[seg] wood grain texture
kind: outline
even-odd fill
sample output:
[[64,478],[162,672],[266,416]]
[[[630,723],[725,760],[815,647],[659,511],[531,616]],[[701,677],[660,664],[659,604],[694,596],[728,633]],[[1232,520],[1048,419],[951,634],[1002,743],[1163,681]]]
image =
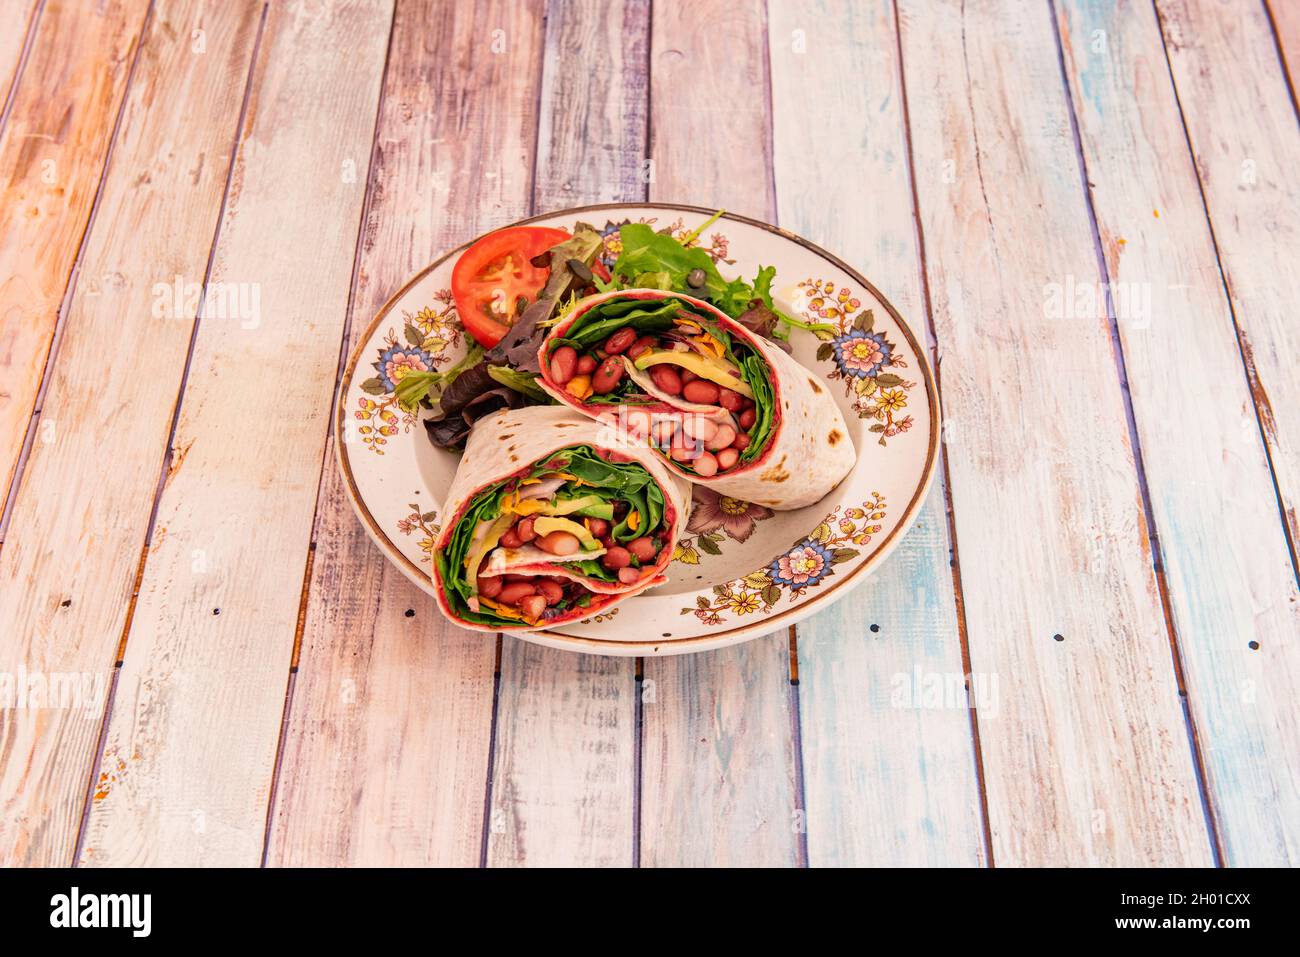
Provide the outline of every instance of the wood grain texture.
[[[1120,321],[1130,380],[1191,708],[1203,747],[1212,809],[1228,865],[1279,866],[1300,863],[1300,723],[1295,710],[1295,689],[1300,686],[1300,596],[1252,401],[1251,382],[1239,367],[1238,341],[1167,65],[1157,16],[1145,3],[1122,6],[1069,2],[1058,17],[1075,81],[1075,99],[1112,283],[1153,287],[1155,308],[1145,321]],[[1299,146],[1285,88],[1264,68],[1252,93],[1280,101],[1258,106],[1291,131],[1257,125],[1241,114],[1233,129],[1210,132],[1204,125],[1229,118],[1222,110],[1246,110],[1244,99],[1231,106],[1200,82],[1201,70],[1215,74],[1215,86],[1250,85],[1231,53],[1256,49],[1255,63],[1269,65],[1272,41],[1264,21],[1251,31],[1202,24],[1199,14],[1170,22],[1171,55],[1185,59],[1179,78],[1198,92],[1183,105],[1211,139],[1202,166],[1207,184],[1217,177],[1215,232],[1220,234],[1244,341],[1253,345],[1256,397],[1299,397],[1293,307],[1297,286],[1287,265],[1300,250],[1300,218],[1238,196],[1255,188],[1241,181],[1241,163],[1265,150]],[[1284,482],[1297,415],[1285,398],[1276,406],[1275,459]],[[1299,196],[1286,169],[1262,168],[1258,186],[1293,213]],[[1205,41],[1221,44],[1208,61],[1174,51],[1179,38],[1205,29]],[[1266,279],[1257,260],[1277,256]],[[1226,184],[1227,168],[1235,168],[1236,183]],[[1105,45],[1089,41],[1103,30]]]
[[[633,862],[636,723],[634,660],[572,654],[507,638],[503,638],[487,859],[490,866],[627,866]],[[624,3],[564,1],[548,3],[539,107],[538,154],[533,206],[539,211],[581,204],[643,200],[647,96],[646,81],[649,4],[640,0]],[[590,64],[591,69],[573,69],[576,62]]]
[[1054,286],[1097,276],[1097,264],[1048,6],[1010,3],[942,4],[901,3],[903,61],[926,266],[940,354],[946,419],[962,439],[946,443],[974,684],[997,682],[996,717],[981,711],[980,737],[986,777],[993,860],[997,865],[1207,865],[1212,859],[1155,576],[1107,321],[1093,317],[1054,317],[1049,306]]
[[540,647],[505,636],[503,646],[487,864],[491,866],[630,866],[633,860],[635,719],[634,712],[635,680],[630,659],[575,654]]
[[88,222],[148,4],[146,0],[110,0],[89,10],[75,0],[48,0],[39,21],[24,75],[26,81],[15,88],[0,150],[0,499],[8,493],[22,450],[57,325],[59,311]]
[[1265,441],[1268,447],[1294,554],[1300,539],[1300,339],[1300,327],[1295,320],[1295,304],[1300,298],[1300,279],[1294,267],[1300,252],[1300,188],[1293,173],[1294,159],[1300,155],[1300,128],[1284,75],[1277,58],[1266,12],[1256,4],[1158,3],[1165,45],[1211,222]]
[[648,58],[650,0],[549,0],[546,12],[545,55],[539,104],[537,154],[534,201],[537,212],[592,203],[640,201],[646,197],[646,153],[649,67]]
[[1,0],[0,5],[0,24],[4,28],[0,35],[0,111],[8,102],[20,63],[23,49],[29,33],[34,26],[34,18],[39,6],[39,0]]
[[[480,859],[490,752],[496,643],[491,636],[454,627],[442,617],[432,599],[405,579],[369,540],[349,505],[331,449],[322,482],[316,522],[317,545],[267,860],[278,865],[476,865]],[[410,275],[474,235],[526,215],[535,139],[536,84],[541,56],[541,5],[447,3],[400,3],[394,24],[369,206],[352,313],[350,353],[376,312]],[[509,28],[502,52],[490,53],[494,30]]]
[[1300,5],[1291,0],[1264,0],[1266,9],[1273,25],[1280,53],[1290,86],[1293,99],[1297,82],[1300,78]]
[[158,505],[155,532],[127,645],[100,767],[111,776],[93,799],[81,861],[88,864],[257,865],[262,857],[269,798],[316,493],[391,19],[391,2],[271,4],[212,272],[213,282],[236,284],[246,308],[234,316],[206,309],[200,321],[174,442],[177,451]]
[[[799,861],[800,847],[787,630],[721,652],[645,660],[643,690],[643,788],[641,810],[641,861],[649,866],[731,866],[790,865]],[[768,126],[764,5],[752,1],[743,3],[656,4],[653,11],[651,85],[651,199],[720,207],[769,220],[774,217]]]
[[[126,100],[120,134],[68,313],[57,365],[51,370],[41,423],[13,507],[9,538],[0,554],[0,581],[24,584],[0,589],[0,620],[11,624],[14,641],[3,642],[0,674],[14,674],[20,665],[34,672],[82,674],[106,690],[116,659],[186,359],[197,303],[182,303],[176,313],[169,295],[175,277],[201,283],[217,222],[261,9],[259,2],[227,3],[210,0],[169,0],[158,4],[143,41],[141,61]],[[11,710],[0,711],[0,796],[0,847],[8,864],[70,864],[105,704],[101,698],[97,708],[38,714]],[[198,25],[205,33],[205,52],[194,53],[190,30]],[[87,468],[87,463],[103,464],[106,439],[112,444],[112,467]],[[107,342],[130,362],[104,362]]]
[[[951,571],[942,475],[912,529],[886,565],[833,606],[798,625],[799,694],[810,866],[971,866],[983,862],[983,824]],[[772,73],[776,188],[782,225],[844,256],[882,290],[924,342],[926,324],[909,176],[892,1],[809,0],[771,5],[770,46]],[[846,191],[826,188],[847,176],[870,186]]]

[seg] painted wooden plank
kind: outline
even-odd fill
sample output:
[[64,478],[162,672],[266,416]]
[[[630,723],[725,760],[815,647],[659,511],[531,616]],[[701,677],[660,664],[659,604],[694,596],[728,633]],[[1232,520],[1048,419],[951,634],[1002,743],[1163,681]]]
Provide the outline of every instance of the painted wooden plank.
[[1272,22],[1284,68],[1290,85],[1292,95],[1294,99],[1296,85],[1300,78],[1300,5],[1291,0],[1265,0],[1265,5]]
[[[331,449],[322,483],[316,521],[317,543],[267,859],[277,865],[475,865],[480,862],[490,753],[496,640],[446,623],[429,597],[405,579],[369,541],[348,504]],[[536,79],[540,68],[541,6],[448,3],[399,3],[394,23],[365,232],[352,311],[350,353],[373,315],[410,275],[475,234],[526,215],[535,136]],[[493,30],[508,28],[505,46],[493,53]],[[455,187],[471,176],[478,185],[473,191]]]
[[110,0],[90,10],[74,0],[48,0],[38,23],[25,71],[28,81],[15,89],[0,151],[0,318],[0,495],[6,496],[17,468],[55,332],[58,315],[94,201],[147,8],[147,0]]
[[[0,711],[0,796],[0,852],[9,864],[70,864],[109,683],[126,617],[186,359],[197,303],[173,300],[174,276],[184,283],[201,283],[216,227],[261,11],[260,2],[225,3],[214,0],[167,0],[158,4],[143,41],[142,58],[125,102],[121,129],[66,320],[58,361],[52,368],[41,421],[14,504],[8,539],[0,555],[0,580],[23,585],[0,589],[0,620],[12,627],[13,640],[2,643],[0,672],[79,675],[97,697],[76,710]],[[130,362],[105,362],[105,343]],[[202,29],[202,53],[196,52],[194,29]]]
[[270,4],[212,271],[212,282],[223,284],[221,302],[201,319],[174,439],[176,453],[158,504],[157,521],[108,726],[101,767],[109,776],[92,801],[81,862],[89,864],[256,865],[262,858],[269,798],[325,437],[392,13],[392,3],[360,0],[354,3]]
[[[1210,801],[1226,864],[1252,866],[1296,864],[1300,859],[1300,726],[1294,716],[1295,689],[1300,686],[1300,597],[1248,380],[1241,370],[1237,336],[1166,59],[1157,15],[1148,4],[1113,5],[1070,1],[1059,8],[1058,17],[1125,356],[1170,601],[1186,679],[1188,702],[1202,744]],[[1297,338],[1269,338],[1270,298],[1288,284],[1279,258],[1264,300],[1251,293],[1263,276],[1248,262],[1237,290],[1237,319],[1257,337],[1256,356]],[[1283,255],[1300,251],[1295,227],[1272,233],[1262,220],[1221,230],[1215,219],[1215,230],[1255,257],[1277,242]],[[1298,195],[1280,175],[1285,142],[1253,140],[1242,157],[1260,154],[1266,182],[1278,182],[1293,205]],[[1297,394],[1293,368],[1279,379],[1260,363],[1257,381],[1274,395]],[[1195,69],[1232,70],[1232,44],[1211,27],[1204,40],[1222,42],[1223,57]],[[1286,98],[1285,86],[1271,81],[1261,94]],[[1178,32],[1202,29],[1198,19],[1176,21]],[[1254,41],[1271,45],[1266,22],[1260,21]],[[1288,105],[1274,117],[1294,129]],[[1236,132],[1215,133],[1213,143],[1236,138]],[[1222,213],[1235,218],[1235,197]],[[1281,364],[1295,365],[1294,348]],[[1189,111],[1207,105],[1183,101]]]
[[1078,277],[1096,278],[1097,264],[1048,6],[1006,2],[964,6],[900,3],[902,53],[923,248],[940,355],[946,418],[963,440],[946,444],[975,694],[992,694],[997,717],[982,717],[979,726],[994,863],[1004,865],[1209,864],[1212,860],[1151,554],[1112,345],[1105,320],[1052,316],[1051,291]]
[[[627,866],[633,862],[635,766],[635,662],[631,659],[577,655],[508,638],[503,639],[487,860],[491,866]],[[647,96],[646,80],[649,3],[638,0],[622,3],[557,1],[547,5],[534,198],[534,208],[539,211],[581,204],[643,200]],[[572,69],[580,57],[591,69]]]
[[[798,625],[799,703],[810,866],[975,866],[983,862],[983,830],[971,719],[968,707],[941,475],[915,526],[886,565],[836,605]],[[924,342],[926,326],[907,157],[892,0],[854,5],[837,0],[771,4],[770,47],[772,74],[776,186],[781,224],[846,257],[881,289]],[[865,188],[827,190],[847,175]]]
[[3,0],[0,4],[0,21],[5,27],[4,33],[0,35],[0,109],[8,103],[21,60],[21,55],[29,34],[35,25],[35,18],[39,5],[39,0]]
[[1300,328],[1293,318],[1300,287],[1294,264],[1300,253],[1300,188],[1291,169],[1300,151],[1300,128],[1284,75],[1276,56],[1266,12],[1258,5],[1158,3],[1168,58],[1210,218],[1265,441],[1268,447],[1294,554],[1300,539],[1300,362]]
[[[796,794],[797,769],[789,677],[788,630],[731,648],[702,655],[647,659],[643,665],[643,777],[641,811],[641,861],[654,866],[790,865],[799,862],[801,821]],[[654,4],[651,47],[651,199],[714,206],[770,220],[774,217],[768,111],[765,9],[761,2],[727,3],[713,0],[695,4]]]

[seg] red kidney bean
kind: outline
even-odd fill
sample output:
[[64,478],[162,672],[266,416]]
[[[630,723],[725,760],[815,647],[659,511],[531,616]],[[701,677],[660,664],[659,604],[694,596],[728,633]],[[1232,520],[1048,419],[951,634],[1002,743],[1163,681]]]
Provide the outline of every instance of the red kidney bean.
[[537,537],[534,527],[535,517],[526,517],[518,521],[514,528],[514,532],[519,539],[521,543],[528,543],[534,541]]
[[682,393],[683,385],[679,374],[673,366],[664,362],[651,367],[650,372],[652,380],[658,389],[672,396],[677,396]]
[[748,433],[742,432],[737,432],[735,439],[731,442],[731,447],[741,452],[748,447],[751,442],[751,437]]
[[682,423],[682,429],[686,435],[703,442],[707,442],[715,436],[719,427],[717,423],[701,415],[691,415],[684,416]]
[[577,359],[576,366],[576,371],[578,375],[590,375],[596,368],[597,362],[594,356],[590,355],[582,355]]
[[697,380],[700,377],[695,373],[682,367],[679,371],[679,375],[684,385],[688,384],[693,381]]
[[505,584],[500,577],[493,576],[489,577],[479,576],[476,581],[478,593],[490,599],[495,599],[500,593]]
[[743,430],[747,431],[753,427],[756,419],[755,411],[751,408],[742,412],[738,418],[739,425]]
[[608,549],[601,559],[602,565],[609,570],[618,570],[627,567],[631,561],[631,555],[629,549],[618,546],[608,547]]
[[609,524],[606,520],[598,518],[587,518],[585,521],[592,536],[598,539],[605,537],[608,533],[609,529]]
[[611,535],[608,534],[598,539],[603,548],[609,549],[615,547],[615,543]]
[[664,418],[654,423],[651,430],[652,439],[659,448],[667,448],[671,445],[678,428],[678,423],[670,418]]
[[594,393],[601,394],[607,394],[615,389],[622,378],[626,368],[619,356],[610,356],[601,363],[592,377],[592,388]]
[[727,424],[723,424],[716,429],[715,433],[710,439],[705,441],[705,447],[710,451],[717,451],[731,446],[734,441],[737,431],[732,425]]
[[614,332],[604,343],[604,351],[609,355],[619,355],[626,351],[638,338],[636,331],[633,327],[628,326]]
[[526,618],[536,620],[543,614],[548,603],[545,597],[539,594],[524,597],[519,603],[519,608]]
[[548,579],[538,579],[536,583],[537,592],[545,598],[546,605],[553,605],[559,602],[563,597],[563,587],[560,585]]
[[723,449],[715,453],[719,471],[726,471],[736,464],[740,453],[733,447]]
[[505,585],[499,594],[498,600],[503,604],[510,605],[517,605],[521,599],[531,595],[535,595],[537,591],[533,584],[526,582],[518,582]]
[[552,379],[559,385],[564,385],[576,374],[577,354],[575,349],[570,346],[560,346],[550,355],[550,371]]
[[728,411],[735,413],[740,411],[743,405],[743,397],[737,392],[730,389],[722,388],[720,391],[718,404]]
[[571,533],[557,530],[537,539],[537,546],[548,553],[561,556],[570,555],[578,551],[580,544],[579,539]]
[[656,341],[653,336],[644,336],[637,339],[627,348],[626,353],[628,357],[634,359],[646,351],[655,347]]
[[512,527],[505,532],[500,538],[499,543],[501,546],[509,549],[518,549],[523,543],[514,527]]
[[619,581],[625,584],[634,584],[641,579],[641,569],[628,566],[620,569],[618,573]]
[[707,380],[697,378],[684,386],[683,395],[687,401],[703,404],[716,405],[719,399],[720,389],[718,385]]
[[650,537],[644,536],[635,539],[627,545],[627,550],[642,563],[649,562],[655,557],[657,550],[653,541]]
[[670,457],[675,461],[682,463],[689,463],[695,458],[697,454],[693,444],[688,446],[676,440],[669,450]]
[[719,462],[712,453],[706,451],[700,453],[697,459],[692,463],[692,467],[698,476],[705,477],[710,477],[716,474],[719,468]]

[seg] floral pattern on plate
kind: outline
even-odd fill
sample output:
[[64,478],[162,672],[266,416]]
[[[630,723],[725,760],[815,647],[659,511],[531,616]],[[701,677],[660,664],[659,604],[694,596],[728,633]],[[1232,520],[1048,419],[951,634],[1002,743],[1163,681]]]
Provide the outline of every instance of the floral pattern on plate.
[[839,505],[804,538],[760,568],[740,578],[713,587],[713,597],[697,596],[695,606],[681,608],[681,614],[693,614],[707,625],[721,625],[727,612],[737,615],[770,614],[785,593],[792,603],[802,598],[806,592],[834,574],[834,566],[858,558],[861,546],[867,545],[881,530],[886,514],[886,503],[881,493],[875,493],[861,505],[841,510]]
[[353,418],[361,423],[355,426],[357,437],[368,450],[382,456],[391,436],[410,431],[419,419],[416,412],[403,406],[395,395],[397,384],[409,373],[430,371],[451,361],[448,351],[455,348],[464,338],[450,290],[440,290],[435,294],[432,305],[425,306],[413,314],[404,312],[403,338],[399,341],[394,329],[390,328],[382,340],[377,360],[371,364],[377,374],[361,382],[358,387],[365,394],[358,397],[353,413]]
[[913,417],[903,412],[908,403],[908,392],[918,384],[886,370],[908,368],[908,360],[884,332],[876,331],[874,310],[868,308],[853,315],[862,305],[860,299],[846,287],[838,288],[829,280],[806,279],[798,284],[803,300],[802,316],[816,325],[814,332],[822,342],[817,351],[817,360],[834,364],[827,378],[844,381],[846,392],[859,418],[878,420],[869,427],[883,447],[887,439],[912,430]]

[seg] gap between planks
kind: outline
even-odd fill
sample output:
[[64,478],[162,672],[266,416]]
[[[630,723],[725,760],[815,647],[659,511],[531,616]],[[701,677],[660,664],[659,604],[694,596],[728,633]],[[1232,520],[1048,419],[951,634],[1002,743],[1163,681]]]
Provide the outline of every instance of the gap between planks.
[[[1272,3],[1277,0],[1260,0],[1268,23],[1280,69],[1286,83],[1292,106],[1298,122],[1300,122],[1300,104],[1297,100],[1295,80],[1290,69],[1275,16],[1272,9]],[[1300,49],[1293,51],[1293,55],[1300,56]],[[1297,0],[1282,0],[1280,1],[1293,3]]]
[[[225,215],[232,179],[245,122],[269,4],[263,3],[245,80],[244,90],[227,167],[222,196],[210,246],[186,358],[173,410],[159,478],[154,494],[148,523],[116,653],[110,690],[107,696],[90,777],[87,788],[71,866],[78,866],[102,761],[104,747],[115,698],[116,690],[151,546],[159,503],[173,462],[173,444],[215,255]],[[139,40],[142,47],[154,7],[152,1]],[[134,63],[123,94],[123,105],[128,101],[134,74]],[[52,365],[52,361],[47,365],[46,380]],[[93,208],[90,223],[95,221]],[[16,472],[15,489],[20,472]],[[56,331],[55,346],[60,337]],[[61,310],[59,326],[63,326]]]
[[0,138],[2,138],[7,127],[19,83],[24,73],[47,0],[39,0],[29,17],[29,21],[24,34],[24,40],[3,106],[0,110]]
[[[348,357],[355,302],[368,221],[374,196],[380,128],[385,102],[392,44],[398,4],[395,0],[392,8],[383,64],[380,75],[366,187],[360,211],[345,315],[342,330],[331,405],[325,421],[326,434],[318,474],[318,492],[313,514],[301,588],[289,668],[286,677],[286,691],[270,780],[260,866],[267,867],[283,760],[309,603],[312,574],[318,542],[318,517],[325,495],[325,472],[335,445],[332,438],[340,399],[339,392]],[[259,45],[268,7],[264,4],[257,40]],[[245,108],[253,74],[250,66],[250,85],[246,90]],[[256,64],[258,48],[255,44],[253,58]],[[242,130],[243,114],[241,110],[240,126]]]
[[[1185,113],[1169,53],[1165,20],[1156,0],[1151,1],[1161,39],[1161,49],[1176,104],[1187,150],[1191,159],[1203,212],[1206,221],[1218,271],[1231,319],[1241,361],[1247,381],[1260,439],[1272,478],[1278,511],[1296,579],[1300,584],[1300,560],[1277,474],[1277,470],[1264,421],[1271,416],[1271,410],[1266,412],[1261,406],[1261,392],[1258,373],[1249,348],[1244,343],[1235,301],[1228,283],[1218,239],[1206,196],[1201,167],[1193,147]],[[1295,107],[1295,96],[1270,9],[1265,3],[1264,10],[1273,36],[1280,69]]]
[[1207,831],[1216,867],[1223,867],[1223,845],[1217,828],[1205,770],[1205,763],[1198,729],[1189,707],[1181,649],[1173,613],[1141,441],[1132,402],[1127,363],[1119,331],[1117,314],[1110,284],[1109,270],[1105,259],[1096,210],[1090,186],[1089,170],[1083,147],[1076,106],[1068,75],[1055,0],[1046,0],[1052,27],[1060,78],[1063,87],[1080,182],[1087,212],[1099,278],[1103,288],[1107,322],[1130,442],[1133,452],[1148,547],[1169,645],[1173,669]]
[[[971,687],[971,662],[960,561],[946,440],[940,431],[941,474],[939,481],[944,499],[944,509],[950,548],[950,561],[958,635],[971,732],[985,860],[989,869],[995,866],[986,780],[976,703]],[[914,234],[919,263],[926,343],[933,367],[936,397],[942,414],[942,372],[932,308],[932,301],[923,224],[921,218],[915,172],[910,111],[908,97],[900,15],[897,0],[891,0],[899,78],[905,159],[913,212]]]
[[[97,220],[104,187],[114,155],[124,114],[134,80],[142,47],[153,18],[156,0],[150,0],[130,54],[131,62],[124,84],[89,213],[77,244],[77,251],[67,278],[29,421],[0,514],[0,549],[3,544],[21,483],[31,451],[52,373],[58,356],[72,299],[80,273],[88,239]],[[21,58],[11,83],[0,125],[0,135],[6,129],[19,84],[23,76],[46,0],[42,0],[39,9],[31,19]]]

